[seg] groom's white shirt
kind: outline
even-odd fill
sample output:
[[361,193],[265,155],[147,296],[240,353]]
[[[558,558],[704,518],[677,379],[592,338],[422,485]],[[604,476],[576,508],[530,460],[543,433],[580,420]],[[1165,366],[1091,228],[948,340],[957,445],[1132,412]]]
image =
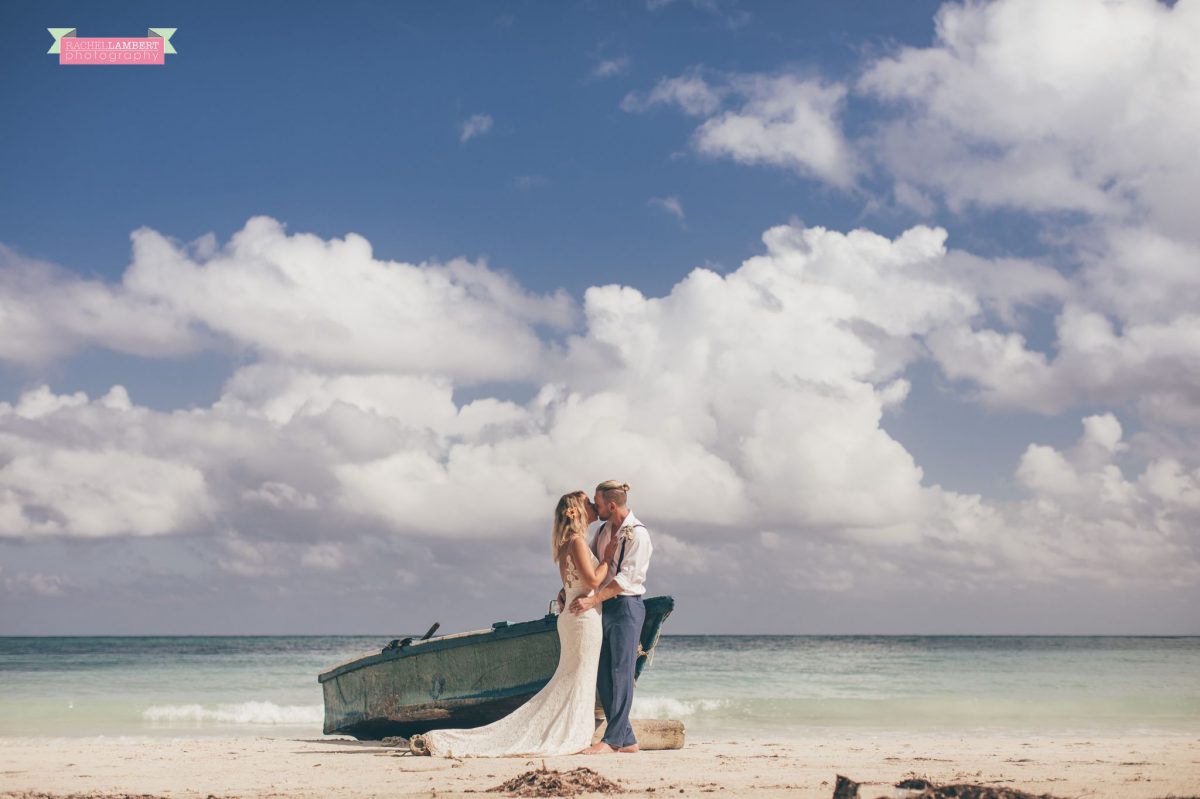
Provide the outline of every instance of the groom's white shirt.
[[[630,510],[620,528],[633,527],[632,538],[626,543],[624,555],[619,571],[607,577],[600,589],[614,581],[622,588],[621,595],[630,596],[643,595],[646,591],[644,584],[653,549],[648,531]],[[593,540],[592,550],[599,557],[607,546],[613,533],[610,522],[603,522],[600,526]],[[618,548],[615,558],[620,558],[620,548]],[[610,565],[615,568],[615,559]]]

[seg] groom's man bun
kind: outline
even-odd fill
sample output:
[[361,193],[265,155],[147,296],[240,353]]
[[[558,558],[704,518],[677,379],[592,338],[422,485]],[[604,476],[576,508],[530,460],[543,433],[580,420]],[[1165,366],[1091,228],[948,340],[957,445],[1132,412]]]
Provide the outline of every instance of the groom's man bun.
[[613,502],[622,508],[626,506],[628,495],[630,488],[629,484],[616,480],[606,480],[597,486],[596,491],[602,496],[605,501]]

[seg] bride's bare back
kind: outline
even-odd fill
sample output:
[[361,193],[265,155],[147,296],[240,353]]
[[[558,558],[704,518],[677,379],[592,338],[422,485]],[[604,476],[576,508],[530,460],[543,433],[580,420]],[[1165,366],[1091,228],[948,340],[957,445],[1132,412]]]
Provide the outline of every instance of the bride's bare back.
[[[431,755],[452,757],[550,756],[576,753],[590,744],[595,728],[594,717],[597,671],[602,639],[601,615],[597,608],[578,614],[565,610],[557,618],[560,655],[556,671],[550,680],[535,696],[508,716],[484,727],[468,730],[437,730],[424,735],[425,744]],[[558,563],[568,607],[575,597],[589,594],[606,572],[598,563],[583,540],[576,538],[563,547]]]

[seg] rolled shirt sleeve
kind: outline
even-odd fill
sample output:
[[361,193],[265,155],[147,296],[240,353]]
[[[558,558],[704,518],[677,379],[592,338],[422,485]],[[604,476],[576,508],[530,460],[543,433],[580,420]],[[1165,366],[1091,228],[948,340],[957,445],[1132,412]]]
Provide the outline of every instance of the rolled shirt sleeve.
[[645,581],[653,548],[648,531],[644,526],[635,526],[633,530],[633,538],[625,544],[624,558],[620,569],[612,579],[621,587],[623,595],[641,595],[645,593]]

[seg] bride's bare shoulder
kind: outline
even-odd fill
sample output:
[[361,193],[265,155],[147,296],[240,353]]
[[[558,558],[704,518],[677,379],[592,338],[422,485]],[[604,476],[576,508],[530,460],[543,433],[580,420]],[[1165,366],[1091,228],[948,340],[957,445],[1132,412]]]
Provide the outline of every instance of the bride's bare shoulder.
[[561,565],[570,561],[578,561],[584,553],[591,552],[586,537],[579,535],[574,535],[563,543],[559,552],[558,561]]
[[590,551],[586,537],[581,534],[575,534],[569,541],[566,549],[578,558],[584,558]]

